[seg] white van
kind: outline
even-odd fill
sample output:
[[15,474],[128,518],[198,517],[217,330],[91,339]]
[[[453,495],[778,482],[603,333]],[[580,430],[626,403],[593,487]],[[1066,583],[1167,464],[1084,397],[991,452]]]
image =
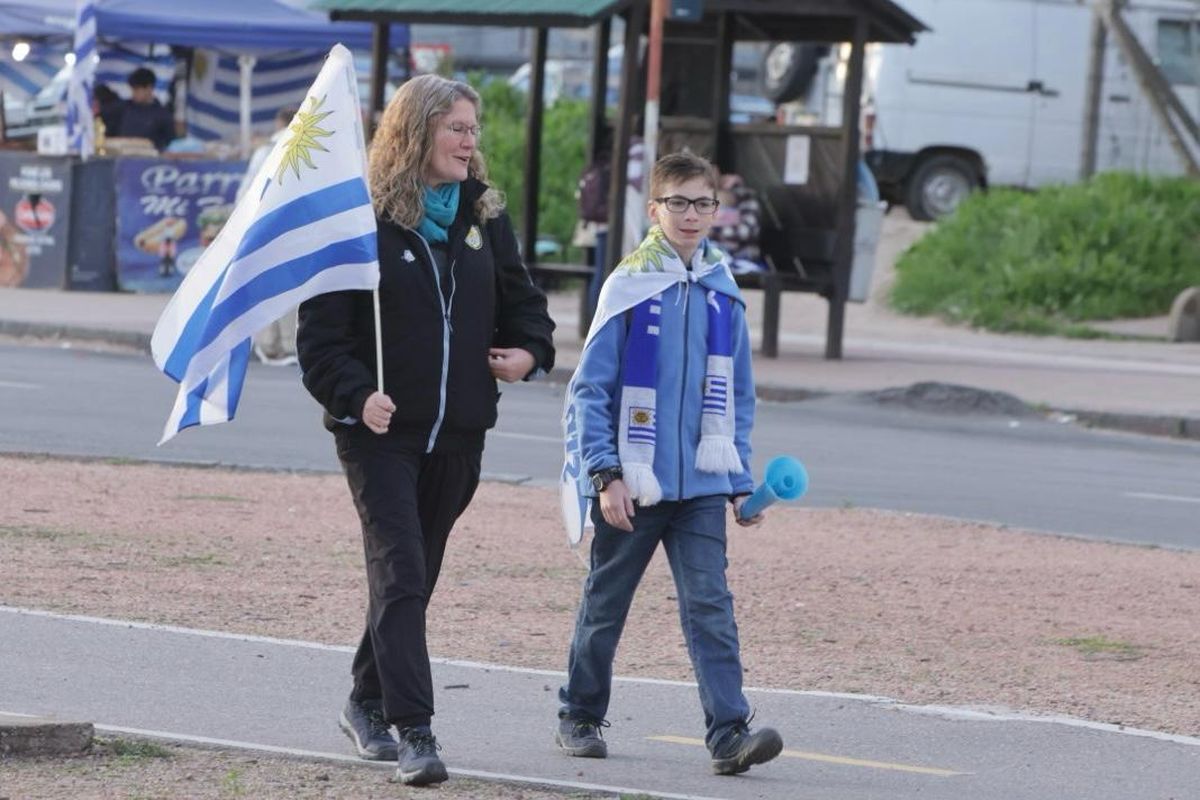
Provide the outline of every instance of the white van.
[[[863,126],[865,157],[888,200],[906,204],[914,219],[931,219],[951,212],[973,188],[985,185],[1027,187],[1079,180],[1093,10],[1081,0],[903,0],[904,8],[932,29],[919,35],[916,45],[872,45],[867,53]],[[1185,168],[1112,36],[1108,35],[1097,152],[1097,170],[1126,170],[1152,174],[1182,174]],[[1196,0],[1132,0],[1125,6],[1124,19],[1192,115],[1200,115],[1200,3]],[[845,69],[833,69],[819,115],[828,122],[840,121],[841,97],[838,82]]]

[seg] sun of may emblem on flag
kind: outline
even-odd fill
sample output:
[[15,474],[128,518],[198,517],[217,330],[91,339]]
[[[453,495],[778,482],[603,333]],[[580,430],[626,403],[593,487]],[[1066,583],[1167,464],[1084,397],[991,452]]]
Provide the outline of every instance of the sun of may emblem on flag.
[[651,423],[652,419],[652,413],[650,409],[642,408],[633,408],[631,411],[631,420],[634,425],[647,425]]
[[283,155],[274,179],[281,184],[283,176],[290,167],[298,179],[300,175],[300,162],[302,161],[310,168],[316,169],[309,152],[314,149],[328,152],[326,148],[318,141],[318,137],[329,137],[334,135],[335,131],[323,129],[317,125],[334,112],[320,110],[327,96],[322,95],[319,99],[312,95],[307,98],[309,109],[298,111],[289,127],[292,136],[283,145]]

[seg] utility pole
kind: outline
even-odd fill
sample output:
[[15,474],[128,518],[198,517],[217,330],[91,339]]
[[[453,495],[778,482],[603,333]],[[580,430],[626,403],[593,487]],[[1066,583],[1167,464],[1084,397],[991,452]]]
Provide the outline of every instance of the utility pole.
[[1095,174],[1097,162],[1097,150],[1107,34],[1104,22],[1098,9],[1093,5],[1089,51],[1089,63],[1084,114],[1084,124],[1080,173],[1082,179],[1088,179]]
[[657,157],[658,134],[659,128],[662,61],[663,28],[670,0],[651,0],[649,37],[647,59],[647,89],[644,119],[644,176],[647,199],[649,194],[649,177]]
[[1193,177],[1200,177],[1200,163],[1197,159],[1196,151],[1200,146],[1200,129],[1171,87],[1123,19],[1117,0],[1102,0],[1096,8],[1133,71],[1154,112],[1163,126],[1169,142],[1186,166],[1188,174]]

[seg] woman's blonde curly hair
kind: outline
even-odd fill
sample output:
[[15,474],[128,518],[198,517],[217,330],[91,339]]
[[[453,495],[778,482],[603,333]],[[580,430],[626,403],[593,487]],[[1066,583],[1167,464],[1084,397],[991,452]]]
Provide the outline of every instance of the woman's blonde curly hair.
[[[369,149],[369,180],[375,213],[379,217],[408,228],[417,228],[424,216],[425,171],[429,164],[439,120],[449,112],[456,101],[465,99],[472,103],[479,115],[481,103],[479,94],[467,84],[430,74],[412,78],[399,88],[386,108]],[[497,217],[504,208],[504,195],[488,183],[485,160],[477,148],[472,155],[468,170],[470,175],[487,184],[488,188],[475,204],[476,215],[482,222]]]

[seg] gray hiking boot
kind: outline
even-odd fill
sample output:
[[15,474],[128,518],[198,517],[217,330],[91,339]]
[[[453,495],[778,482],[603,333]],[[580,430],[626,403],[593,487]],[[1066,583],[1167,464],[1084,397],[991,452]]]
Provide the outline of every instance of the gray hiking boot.
[[339,720],[339,726],[354,743],[357,752],[360,757],[367,760],[393,760],[397,758],[397,744],[391,733],[391,727],[384,718],[381,701],[367,701],[359,702],[349,698],[342,711]]
[[436,753],[441,749],[428,726],[416,726],[401,729],[397,769],[395,777],[399,782],[409,785],[422,786],[447,781],[448,774],[444,763]]
[[712,771],[718,775],[732,775],[746,772],[752,765],[764,763],[773,759],[782,752],[783,744],[780,734],[772,728],[762,728],[752,734],[747,723],[741,722],[736,724],[717,742],[712,751]]
[[607,758],[607,746],[601,735],[601,728],[610,726],[608,722],[565,716],[560,718],[555,738],[558,745],[567,755],[590,758]]

